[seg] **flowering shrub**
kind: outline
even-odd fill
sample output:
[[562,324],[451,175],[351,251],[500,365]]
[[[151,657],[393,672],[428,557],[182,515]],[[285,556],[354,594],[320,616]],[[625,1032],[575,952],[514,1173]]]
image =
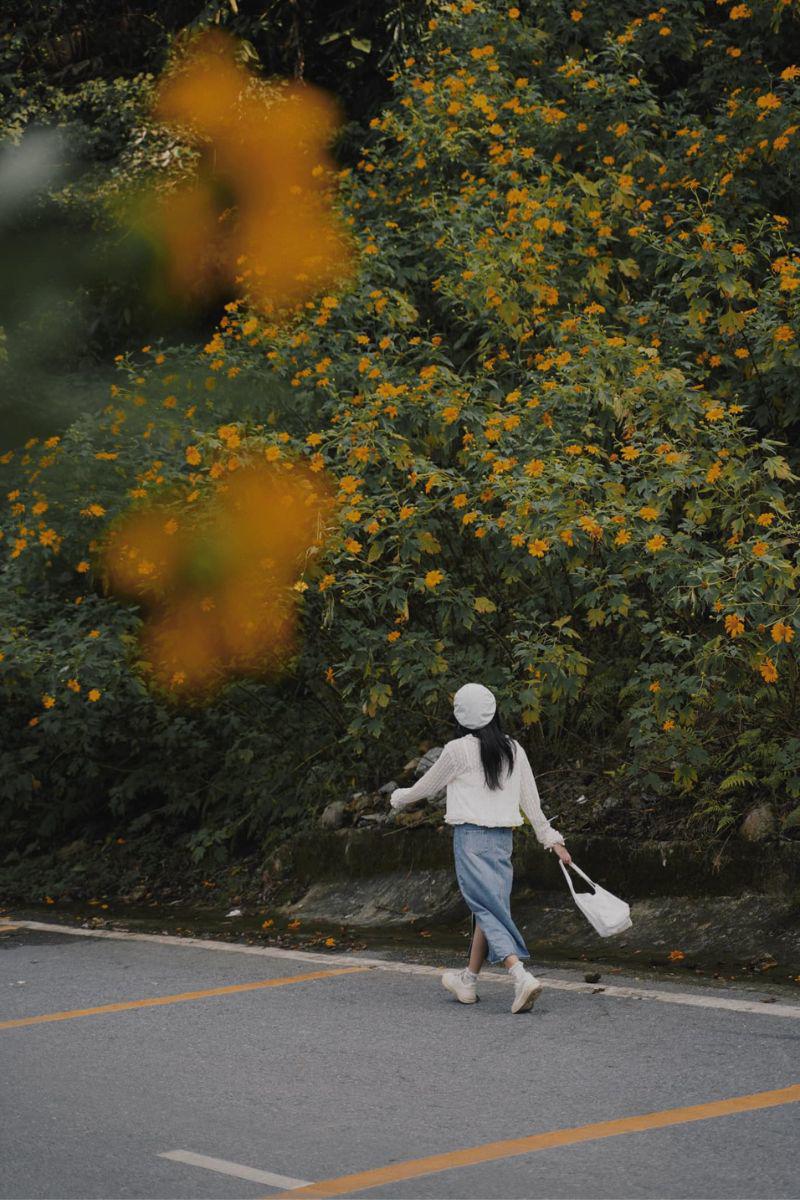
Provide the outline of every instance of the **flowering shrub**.
[[[685,2],[630,18],[628,6],[502,5],[467,1],[441,6],[417,59],[409,57],[356,169],[344,172],[344,215],[362,249],[362,268],[354,283],[303,305],[289,324],[274,325],[241,302],[231,303],[196,366],[189,351],[150,350],[121,364],[121,381],[104,416],[10,459],[2,598],[5,640],[4,793],[19,836],[43,813],[110,803],[117,814],[157,804],[204,821],[258,828],[277,811],[273,783],[292,768],[295,805],[308,803],[308,756],[329,788],[398,758],[419,738],[450,736],[450,693],[467,678],[487,682],[540,763],[593,750],[620,781],[676,802],[712,832],[726,828],[752,791],[788,803],[800,797],[800,737],[796,731],[799,513],[791,442],[800,417],[795,390],[800,250],[797,243],[798,19],[789,6],[718,4],[710,15]],[[168,688],[148,693],[130,648],[141,616],[104,596],[96,565],[108,519],[180,482],[203,488],[236,472],[252,457],[333,477],[339,513],[323,553],[309,557],[290,586],[299,596],[303,642],[282,681],[231,685],[209,708],[175,708]]]

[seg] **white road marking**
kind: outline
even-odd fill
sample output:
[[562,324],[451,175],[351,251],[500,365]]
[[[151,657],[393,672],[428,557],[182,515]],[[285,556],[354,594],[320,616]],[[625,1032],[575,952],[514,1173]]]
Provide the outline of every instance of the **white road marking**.
[[271,1172],[259,1170],[226,1160],[178,1149],[172,1151],[160,1153],[159,1157],[203,1168],[234,1177],[254,1182],[282,1188],[286,1190],[308,1186],[310,1182]]
[[[19,920],[16,927],[86,937],[141,941],[172,946],[185,946],[223,952],[248,954],[279,959],[342,965],[357,965],[385,971],[438,976],[444,968],[411,963],[403,963],[350,955],[330,954],[235,944],[207,939],[138,933],[118,930],[84,929],[53,923]],[[652,1000],[666,1003],[800,1020],[800,1004],[768,1003],[722,997],[697,995],[690,992],[668,991],[646,987],[634,987],[608,984],[604,986],[603,997]],[[543,973],[542,980],[546,989],[569,991],[591,994],[597,986],[588,983],[555,978]],[[482,982],[502,982],[508,986],[508,973],[484,970],[480,973]]]
[[[721,997],[692,995],[686,992],[669,992],[656,989],[631,987],[616,985],[603,985],[601,994],[616,996],[621,998],[654,1000],[666,1003],[749,1013],[794,1019],[800,1019],[800,1005],[772,1003],[757,1001],[734,1000]],[[549,981],[543,977],[545,988],[586,992],[595,992],[597,985],[560,980]]]

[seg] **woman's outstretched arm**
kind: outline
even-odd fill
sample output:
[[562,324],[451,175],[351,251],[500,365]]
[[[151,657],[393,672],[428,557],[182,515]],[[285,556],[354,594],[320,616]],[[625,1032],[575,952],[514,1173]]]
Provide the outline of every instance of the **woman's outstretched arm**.
[[390,804],[393,809],[398,810],[418,800],[431,797],[442,791],[458,772],[459,764],[457,756],[448,743],[443,749],[441,754],[429,769],[411,787],[394,789],[390,797]]

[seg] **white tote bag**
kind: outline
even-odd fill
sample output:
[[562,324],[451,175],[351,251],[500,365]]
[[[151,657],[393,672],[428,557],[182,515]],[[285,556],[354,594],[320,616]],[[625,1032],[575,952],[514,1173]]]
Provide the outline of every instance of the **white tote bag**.
[[575,893],[572,879],[563,862],[559,863],[566,878],[575,903],[601,937],[608,937],[632,927],[629,904],[595,883],[573,862],[570,865],[595,891]]

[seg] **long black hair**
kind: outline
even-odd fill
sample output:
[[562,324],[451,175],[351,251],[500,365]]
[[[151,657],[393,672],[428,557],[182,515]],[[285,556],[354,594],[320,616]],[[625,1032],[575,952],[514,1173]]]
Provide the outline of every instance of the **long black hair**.
[[502,729],[497,710],[490,722],[481,728],[473,730],[468,729],[456,722],[458,728],[462,735],[470,734],[479,741],[482,764],[487,787],[492,791],[500,787],[502,767],[505,761],[509,772],[513,769],[515,754],[515,747],[513,741]]

